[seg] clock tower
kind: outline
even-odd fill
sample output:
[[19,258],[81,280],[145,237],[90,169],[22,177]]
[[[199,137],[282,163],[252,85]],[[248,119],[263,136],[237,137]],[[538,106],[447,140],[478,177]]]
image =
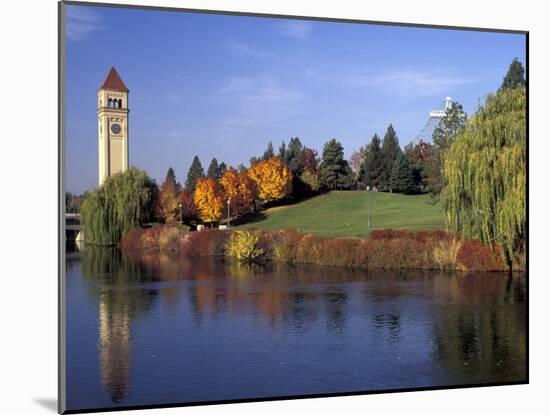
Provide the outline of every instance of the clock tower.
[[121,172],[125,172],[128,168],[129,163],[128,158],[129,153],[128,148],[128,138],[129,134],[128,117],[128,95],[129,91],[117,72],[113,66],[109,72],[103,83],[98,91],[98,143],[99,177],[99,186],[105,181],[105,179],[114,174]]

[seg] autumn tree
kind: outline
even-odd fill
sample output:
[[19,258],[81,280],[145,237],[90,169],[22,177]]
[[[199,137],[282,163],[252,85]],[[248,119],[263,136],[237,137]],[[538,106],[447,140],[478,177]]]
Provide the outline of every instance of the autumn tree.
[[307,196],[320,190],[319,175],[319,159],[316,150],[303,146],[298,158],[299,169],[298,170],[300,175],[293,180],[293,191],[296,196]]
[[313,173],[318,173],[319,167],[319,160],[318,155],[316,150],[304,146],[301,151],[298,158],[298,162],[300,169],[302,173],[306,171]]
[[178,214],[178,202],[181,186],[177,183],[175,173],[172,167],[170,167],[164,181],[161,186],[158,195],[158,202],[157,206],[158,210],[158,215],[160,219],[167,223],[176,221]]
[[185,184],[186,189],[190,192],[193,193],[195,190],[197,180],[204,177],[204,171],[201,163],[198,157],[199,156],[195,156],[189,169],[187,177]]
[[198,215],[198,213],[194,203],[193,196],[189,191],[183,190],[180,194],[178,207],[181,209],[181,219],[184,223],[188,223],[196,219]]
[[218,182],[212,178],[208,177],[204,178],[197,178],[196,187],[194,194],[194,203],[197,209],[199,218],[205,222],[214,222],[218,220],[222,217],[226,199],[222,188]]
[[335,139],[331,139],[324,145],[320,167],[320,185],[326,189],[349,189],[353,183],[353,173],[347,161],[344,157],[344,151],[342,145]]
[[278,157],[274,157],[268,160],[263,160],[250,167],[248,174],[255,183],[258,191],[259,198],[265,201],[272,201],[282,199],[290,194],[292,187],[292,175],[286,165]]
[[257,193],[255,183],[247,173],[240,172],[233,168],[229,168],[220,179],[220,183],[223,188],[226,197],[230,202],[230,206],[232,210],[238,213],[249,210],[253,207],[255,198]]

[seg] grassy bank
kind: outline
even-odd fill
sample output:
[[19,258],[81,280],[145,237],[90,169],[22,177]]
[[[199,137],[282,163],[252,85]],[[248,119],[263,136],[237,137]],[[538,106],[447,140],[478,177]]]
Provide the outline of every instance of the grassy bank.
[[302,233],[328,237],[354,237],[367,238],[371,230],[389,228],[415,231],[440,229],[444,229],[444,214],[438,205],[429,204],[429,195],[406,195],[377,192],[370,192],[370,205],[371,229],[368,228],[368,196],[366,191],[333,191],[326,194],[292,205],[271,208],[261,213],[247,223],[237,226],[237,229],[260,229],[273,231],[284,229],[295,229]]

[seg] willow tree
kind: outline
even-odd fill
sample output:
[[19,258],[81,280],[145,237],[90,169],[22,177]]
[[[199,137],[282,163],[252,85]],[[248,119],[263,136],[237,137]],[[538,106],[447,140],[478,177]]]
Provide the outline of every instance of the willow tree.
[[116,245],[132,227],[139,226],[151,218],[153,201],[156,190],[156,185],[147,175],[144,171],[131,167],[128,171],[111,176],[97,189],[89,193],[83,203],[81,210],[81,219],[85,240],[91,243],[99,245]]
[[495,95],[488,95],[485,103],[467,123],[465,128],[460,132],[446,154],[443,171],[447,184],[443,191],[443,199],[445,207],[447,223],[450,229],[466,238],[476,238],[486,243],[500,246],[504,258],[510,266],[515,253],[522,252],[526,237],[526,97],[525,88],[503,89]]

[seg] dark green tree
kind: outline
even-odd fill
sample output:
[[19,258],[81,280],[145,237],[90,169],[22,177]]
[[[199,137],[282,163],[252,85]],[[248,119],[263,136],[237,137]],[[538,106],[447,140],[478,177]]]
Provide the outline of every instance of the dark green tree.
[[379,180],[379,183],[382,188],[390,188],[390,180],[392,173],[392,169],[395,161],[398,155],[401,151],[396,133],[392,125],[390,123],[384,136],[381,149],[384,161],[382,173]]
[[207,176],[217,180],[221,177],[220,171],[220,167],[216,158],[213,158],[208,168],[207,172]]
[[286,145],[284,140],[279,148],[278,153],[278,158],[282,161],[284,162],[285,161],[286,153]]
[[320,167],[320,184],[323,188],[332,190],[335,189],[349,189],[353,184],[353,173],[347,161],[344,157],[344,152],[342,146],[336,139],[332,139],[324,145]]
[[393,165],[392,172],[390,179],[390,185],[393,191],[398,193],[411,194],[417,192],[418,187],[415,182],[414,174],[407,156],[400,150]]
[[225,162],[223,162],[219,164],[219,176],[222,177],[227,170],[227,166]]
[[192,193],[195,191],[196,183],[197,179],[205,176],[203,168],[198,156],[195,156],[190,167],[188,172],[187,177],[185,184],[186,190]]
[[384,159],[381,148],[380,139],[376,133],[372,138],[371,142],[368,146],[365,157],[361,167],[360,176],[361,180],[364,184],[372,187],[376,187],[380,186],[380,180],[384,167]]
[[251,167],[252,166],[262,160],[261,158],[254,156],[253,156],[249,159],[249,163]]
[[301,142],[298,137],[295,137],[290,139],[290,140],[285,153],[285,158],[284,160],[290,170],[293,174],[294,178],[301,174],[301,168],[299,160],[300,154],[303,147]]
[[509,67],[508,71],[503,80],[500,90],[508,88],[516,88],[525,86],[526,82],[524,76],[525,71],[520,61],[516,57]]
[[270,158],[274,157],[274,151],[273,146],[271,141],[270,141],[265,151],[264,152],[262,159],[265,160],[272,159]]
[[434,131],[432,137],[433,144],[432,153],[430,160],[426,165],[426,172],[428,183],[428,189],[432,195],[437,196],[441,191],[446,183],[442,173],[443,165],[446,153],[449,148],[454,141],[457,135],[465,126],[467,119],[466,113],[464,111],[462,105],[456,102],[452,102],[450,106],[446,109],[445,113],[438,126]]

